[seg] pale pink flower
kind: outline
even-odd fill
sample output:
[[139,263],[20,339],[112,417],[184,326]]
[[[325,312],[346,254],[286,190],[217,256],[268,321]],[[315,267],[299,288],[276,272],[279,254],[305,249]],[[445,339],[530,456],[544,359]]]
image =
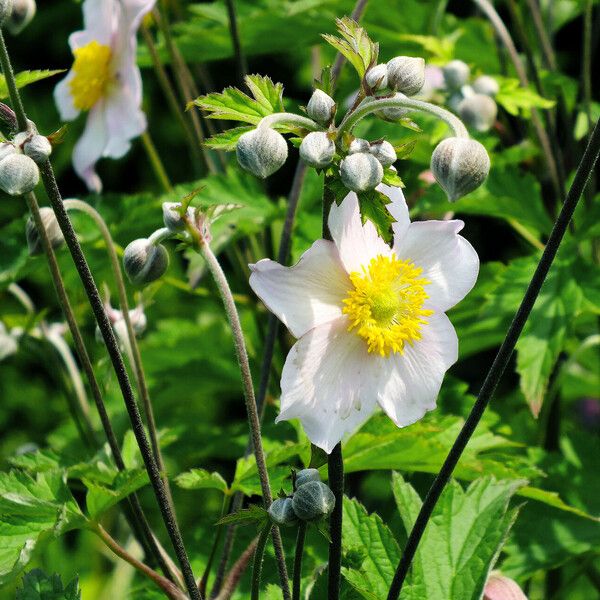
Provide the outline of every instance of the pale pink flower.
[[68,40],[75,58],[73,66],[67,75],[55,88],[55,100],[62,119],[71,122],[83,111],[89,111],[84,132],[74,147],[73,160],[74,169],[92,191],[101,191],[102,183],[95,171],[95,164],[102,157],[120,158],[128,152],[132,139],[140,135],[146,128],[146,118],[141,109],[142,85],[140,72],[136,64],[137,30],[144,15],[150,11],[156,0],[87,0],[83,3],[84,29],[73,33]]
[[513,580],[500,574],[499,572],[493,571],[490,575],[485,586],[483,600],[527,600],[526,596],[517,583]]
[[370,220],[362,225],[357,196],[349,193],[341,204],[332,206],[328,222],[333,241],[317,240],[296,265],[288,268],[266,258],[251,266],[250,285],[271,311],[275,313],[298,340],[287,357],[281,379],[281,411],[276,421],[299,418],[310,440],[328,453],[348,433],[359,427],[379,405],[398,426],[405,426],[415,422],[433,408],[446,370],[458,359],[458,342],[456,334],[445,312],[461,300],[474,286],[480,263],[475,250],[458,232],[464,227],[462,220],[410,222],[406,203],[400,189],[381,185],[377,188],[390,198],[388,209],[395,221],[393,225],[394,241],[392,249],[382,240]]

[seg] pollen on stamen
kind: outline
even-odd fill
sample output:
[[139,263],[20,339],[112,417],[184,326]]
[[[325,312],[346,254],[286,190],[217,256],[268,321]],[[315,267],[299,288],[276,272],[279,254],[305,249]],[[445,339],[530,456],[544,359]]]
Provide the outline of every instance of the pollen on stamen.
[[75,60],[72,68],[74,75],[69,84],[74,107],[80,110],[90,110],[105,93],[112,78],[111,69],[112,52],[110,47],[93,40],[87,44],[73,51]]
[[421,338],[421,328],[428,323],[425,317],[432,315],[434,311],[422,308],[428,297],[424,288],[430,282],[420,276],[423,270],[409,260],[399,260],[395,255],[387,256],[379,255],[362,268],[362,272],[354,272],[349,275],[354,288],[344,300],[343,312],[349,316],[349,331],[353,330],[366,341],[368,352],[388,356],[391,352],[403,354],[406,344],[411,345]]

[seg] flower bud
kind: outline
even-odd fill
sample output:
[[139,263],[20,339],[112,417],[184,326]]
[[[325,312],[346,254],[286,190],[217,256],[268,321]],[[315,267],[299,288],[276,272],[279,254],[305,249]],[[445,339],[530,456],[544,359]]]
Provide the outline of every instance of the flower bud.
[[278,498],[273,501],[268,510],[268,513],[272,521],[279,526],[290,526],[297,522],[298,519],[294,511],[291,498]]
[[10,142],[4,142],[0,144],[0,162],[6,157],[12,154],[18,153],[17,148]]
[[388,142],[384,140],[372,143],[370,146],[369,152],[380,162],[383,167],[390,167],[397,159],[397,155],[393,146]]
[[307,105],[306,110],[309,117],[318,123],[325,126],[329,125],[335,116],[336,108],[336,103],[331,97],[320,89],[316,89],[313,93]]
[[460,60],[453,60],[443,67],[443,71],[446,87],[450,90],[457,90],[467,83],[470,75],[470,68],[466,63]]
[[0,0],[0,25],[4,25],[5,21],[10,17],[12,11],[13,5],[13,0]]
[[169,257],[166,249],[162,244],[154,245],[146,237],[132,241],[125,249],[123,259],[123,263],[124,269],[130,281],[136,285],[144,285],[162,277],[168,268],[169,262]]
[[383,168],[381,164],[373,155],[365,153],[358,153],[347,156],[340,165],[340,174],[342,181],[347,188],[353,191],[358,192],[374,189],[383,180]]
[[[185,230],[185,224],[179,211],[181,208],[181,203],[177,202],[166,202],[162,204],[163,220],[166,227],[172,232],[179,232]],[[194,217],[194,208],[190,207],[187,210],[187,215],[189,219],[193,221]]]
[[326,516],[331,513],[335,505],[335,496],[329,487],[320,481],[309,481],[298,488],[294,494],[292,500],[292,505],[294,512],[298,518],[304,521],[313,521]]
[[261,127],[243,134],[239,139],[236,150],[238,161],[242,168],[263,179],[269,176],[282,167],[288,157],[288,150],[285,138],[274,130],[268,127]]
[[450,137],[440,142],[432,154],[431,163],[431,169],[439,185],[443,188],[451,202],[456,200],[469,193],[481,185],[489,173],[490,161],[487,152],[483,146],[478,142],[469,138]]
[[409,96],[417,94],[423,86],[425,81],[425,61],[421,58],[401,56],[394,58],[387,63],[388,86],[393,89]]
[[18,35],[33,19],[36,13],[36,4],[35,0],[12,0],[13,5],[11,14],[5,24],[6,29],[13,35]]
[[486,95],[491,97],[495,97],[498,93],[500,88],[498,82],[493,77],[482,75],[475,80],[472,85],[473,88],[476,93]]
[[[43,225],[52,247],[57,250],[64,242],[64,238],[53,209],[49,207],[41,207],[39,210]],[[42,242],[33,218],[29,217],[26,223],[26,237],[30,256],[42,254],[43,250]]]
[[[381,118],[388,121],[396,121],[404,117],[408,114],[409,110],[405,108],[386,108],[376,111],[376,115]],[[403,99],[407,97],[405,94],[399,92],[394,95],[394,98]]]
[[500,573],[493,571],[490,575],[485,586],[483,600],[527,600],[526,596],[517,583],[513,580],[507,577],[500,575]]
[[36,164],[41,165],[47,161],[52,152],[52,147],[50,141],[44,136],[35,133],[29,140],[24,143],[23,148],[24,154],[30,157]]
[[313,468],[307,468],[299,471],[296,475],[295,481],[295,485],[296,489],[310,481],[321,481],[320,475],[318,470]]
[[39,181],[39,169],[35,162],[30,158],[22,154],[15,153],[7,155],[0,163],[0,189],[11,195],[22,195],[33,190]]
[[300,146],[299,153],[303,161],[310,166],[316,168],[323,168],[329,165],[332,161],[335,154],[335,143],[329,138],[325,132],[310,132],[303,140]]
[[388,86],[388,79],[387,64],[380,64],[372,67],[365,73],[365,82],[373,91],[389,87]]
[[21,131],[14,135],[12,142],[17,149],[22,152],[23,150],[24,144],[32,138],[34,134],[32,131],[26,130],[28,131]]
[[348,154],[363,153],[369,152],[370,146],[369,142],[367,140],[359,138],[355,138],[350,144],[348,151]]
[[480,132],[488,131],[492,127],[495,122],[497,114],[497,106],[495,101],[490,97],[482,94],[476,93],[464,99],[459,105],[459,114],[462,120],[468,125]]

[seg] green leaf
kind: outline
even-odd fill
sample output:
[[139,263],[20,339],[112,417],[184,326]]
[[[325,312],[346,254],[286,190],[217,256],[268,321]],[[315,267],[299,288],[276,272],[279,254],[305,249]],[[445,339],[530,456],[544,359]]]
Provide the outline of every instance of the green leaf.
[[344,17],[340,19],[335,19],[339,34],[343,37],[339,37],[324,33],[323,38],[346,58],[355,69],[362,79],[369,67],[377,63],[379,49],[379,45],[371,41],[365,30],[357,23],[348,17]]
[[[517,510],[508,510],[508,503],[517,489],[524,482],[500,481],[487,477],[473,482],[465,492],[456,481],[451,481],[444,490],[433,512],[414,558],[409,583],[409,597],[443,600],[458,598],[462,600],[480,600],[489,573],[495,563],[517,514]],[[421,506],[421,500],[413,488],[399,474],[393,474],[392,486],[395,498],[407,534],[411,531]]]
[[402,34],[398,36],[401,40],[414,43],[426,50],[436,61],[442,64],[449,62],[454,58],[454,53],[456,41],[461,34],[461,30],[457,30],[450,36],[443,37],[412,34]]
[[51,533],[58,535],[75,528],[83,527],[86,521],[66,484],[66,470],[55,470],[39,473],[33,477],[20,471],[0,472],[0,586],[8,581],[24,568],[29,561],[38,540],[42,534]]
[[342,574],[351,586],[364,598],[371,600],[379,600],[386,597],[397,565],[400,557],[400,549],[392,533],[377,514],[369,515],[364,507],[355,499],[349,499],[345,497],[342,537],[343,548],[348,566],[342,567]]
[[403,182],[396,170],[387,167],[384,171],[384,176],[382,182],[387,185],[397,187],[405,187]]
[[178,486],[184,489],[192,490],[201,489],[217,489],[225,494],[229,493],[229,488],[223,477],[217,472],[210,472],[204,469],[192,469],[175,477],[175,481]]
[[[31,84],[64,72],[64,70],[28,70],[16,74],[15,78],[17,87],[19,89]],[[0,99],[8,98],[9,94],[4,75],[0,75]]]
[[249,507],[230,514],[223,517],[216,524],[221,525],[236,524],[241,525],[255,525],[261,528],[270,522],[270,518],[267,511],[262,507],[255,505],[250,505]]
[[81,600],[81,594],[77,577],[73,580],[64,588],[60,575],[56,574],[49,576],[39,569],[34,569],[26,574],[23,579],[22,586],[16,590],[15,600]]
[[245,133],[252,130],[253,126],[242,126],[240,127],[231,128],[223,132],[218,133],[212,136],[205,141],[205,145],[210,148],[217,150],[232,151],[236,148],[239,138]]
[[521,87],[517,79],[494,76],[500,85],[500,89],[495,99],[506,111],[515,116],[530,117],[532,108],[548,109],[554,106],[555,102],[542,97],[530,87]]
[[212,93],[198,98],[190,103],[200,108],[206,112],[208,118],[240,121],[256,125],[264,117],[271,114],[284,111],[282,96],[283,92],[283,85],[279,83],[275,84],[268,76],[252,75],[244,78],[250,90],[252,97],[236,88],[230,87],[219,93]]

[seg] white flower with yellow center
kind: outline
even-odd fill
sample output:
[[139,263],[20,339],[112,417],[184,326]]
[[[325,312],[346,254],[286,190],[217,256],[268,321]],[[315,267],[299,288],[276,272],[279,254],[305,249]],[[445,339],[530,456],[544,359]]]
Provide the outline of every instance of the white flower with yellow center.
[[457,334],[444,312],[461,300],[475,284],[479,267],[478,256],[469,242],[458,234],[465,224],[459,220],[410,222],[406,203],[400,189],[381,185],[377,188],[390,198],[388,209],[393,218],[393,249],[381,239],[370,221],[362,224],[356,194],[350,193],[339,206],[332,205],[328,222],[333,241],[318,240],[303,255],[297,265],[287,268],[266,258],[251,266],[250,285],[270,310],[276,314],[298,340],[286,358],[281,381],[281,409],[277,421],[299,418],[310,440],[329,453],[345,434],[357,429],[373,412],[378,404],[399,427],[412,424],[434,407],[446,371],[458,358]]
[[146,118],[141,109],[142,91],[141,76],[136,64],[137,30],[142,19],[151,9],[157,0],[86,0],[83,4],[84,30],[75,32],[70,36],[69,41],[74,57],[74,63],[68,74],[56,87],[54,96],[62,119],[71,122],[82,112],[89,111],[85,130],[75,146],[73,156],[74,169],[92,191],[101,191],[102,183],[95,171],[95,164],[102,157],[121,158],[129,149],[131,140],[141,134],[146,128]]

